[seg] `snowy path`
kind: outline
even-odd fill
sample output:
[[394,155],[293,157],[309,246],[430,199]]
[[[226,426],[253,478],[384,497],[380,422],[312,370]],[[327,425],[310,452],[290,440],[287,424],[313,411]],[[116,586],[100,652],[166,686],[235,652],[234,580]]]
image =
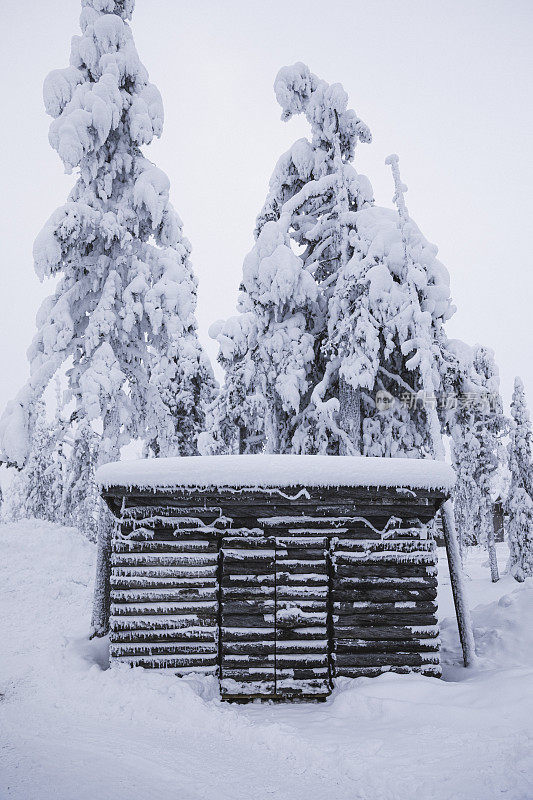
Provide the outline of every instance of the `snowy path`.
[[[507,577],[493,587],[477,553],[471,565],[470,590],[475,603],[483,603],[474,615],[484,669],[457,683],[418,677],[388,675],[373,680],[345,681],[326,704],[230,706],[217,701],[212,681],[187,681],[139,670],[105,670],[105,646],[87,641],[94,549],[74,531],[34,522],[1,527],[0,602],[3,642],[0,670],[0,798],[23,800],[241,800],[439,800],[488,800],[503,796],[508,800],[533,799],[533,666],[533,583],[520,587]],[[452,662],[458,646],[453,625],[444,628],[445,659]],[[443,573],[442,606],[449,613],[448,587]],[[447,675],[464,678],[465,671],[450,665]]]

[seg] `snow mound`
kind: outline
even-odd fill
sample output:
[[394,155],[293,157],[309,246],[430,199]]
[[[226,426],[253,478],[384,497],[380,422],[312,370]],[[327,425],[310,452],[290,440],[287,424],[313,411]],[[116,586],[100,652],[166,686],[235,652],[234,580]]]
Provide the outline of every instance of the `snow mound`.
[[342,456],[264,454],[147,459],[125,462],[113,462],[100,467],[96,475],[96,481],[101,487],[120,486],[156,489],[179,486],[194,487],[325,487],[338,486],[407,487],[415,489],[439,489],[447,492],[453,487],[454,477],[452,468],[442,462],[422,459],[412,459]]
[[[511,666],[525,666],[533,664],[533,579],[528,579],[523,585],[491,602],[478,605],[471,611],[476,647],[476,651],[483,669],[499,669]],[[441,635],[444,649],[451,652],[455,649],[455,624],[453,619],[446,619],[441,625]]]

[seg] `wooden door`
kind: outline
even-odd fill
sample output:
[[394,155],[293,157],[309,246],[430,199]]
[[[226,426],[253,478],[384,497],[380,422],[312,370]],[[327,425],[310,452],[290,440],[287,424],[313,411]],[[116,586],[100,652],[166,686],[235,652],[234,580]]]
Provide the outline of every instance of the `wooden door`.
[[226,699],[266,698],[275,696],[275,539],[259,529],[232,529],[223,536],[220,557],[220,670],[221,696]]
[[223,537],[221,550],[220,583],[220,646],[221,692],[224,699],[279,698],[328,695],[331,689],[328,635],[328,539],[323,536],[303,536],[292,533],[257,529],[229,530]]
[[276,692],[280,697],[299,696],[327,696],[331,690],[330,648],[328,635],[329,557],[329,545],[327,537],[306,534],[296,530],[282,536],[276,536]]

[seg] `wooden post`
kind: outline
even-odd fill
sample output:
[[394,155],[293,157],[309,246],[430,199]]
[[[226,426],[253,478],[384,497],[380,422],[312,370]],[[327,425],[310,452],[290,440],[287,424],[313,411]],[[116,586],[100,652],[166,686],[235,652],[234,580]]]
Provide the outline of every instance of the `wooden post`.
[[467,603],[463,578],[461,558],[456,534],[453,507],[451,500],[447,500],[442,506],[441,511],[445,543],[449,567],[451,585],[458,625],[459,633],[463,654],[463,659],[465,667],[473,666],[477,660],[471,618]]
[[105,636],[109,631],[110,597],[111,551],[111,544],[113,524],[113,519],[108,507],[100,501],[100,509],[98,531],[97,560],[92,618],[91,623],[91,638]]

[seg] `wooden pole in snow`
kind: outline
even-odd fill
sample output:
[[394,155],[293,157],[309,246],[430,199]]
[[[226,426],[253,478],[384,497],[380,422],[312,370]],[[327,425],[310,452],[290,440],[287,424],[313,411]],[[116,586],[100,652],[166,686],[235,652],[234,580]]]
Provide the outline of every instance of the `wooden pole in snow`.
[[462,565],[456,532],[452,500],[447,500],[441,508],[445,545],[449,567],[450,579],[463,655],[463,659],[465,667],[473,666],[477,659],[471,618],[464,585]]

